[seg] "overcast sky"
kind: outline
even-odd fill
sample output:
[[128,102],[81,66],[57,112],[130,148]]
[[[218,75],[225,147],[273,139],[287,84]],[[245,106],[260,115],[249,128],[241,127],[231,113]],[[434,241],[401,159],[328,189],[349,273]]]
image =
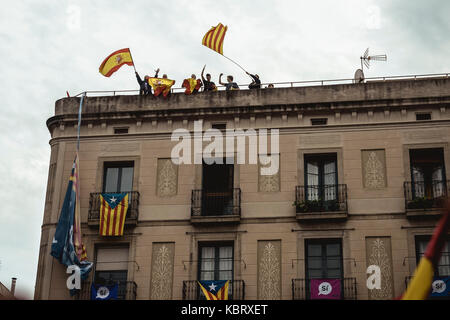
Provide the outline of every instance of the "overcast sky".
[[250,72],[258,73],[263,83],[323,79],[352,78],[356,69],[360,66],[360,57],[368,46],[371,54],[387,54],[388,62],[374,62],[369,70],[365,71],[366,77],[450,72],[450,23],[448,17],[450,6],[449,0],[407,1],[334,1],[194,1],[131,1],[81,1],[69,0],[11,1],[2,0],[0,15],[0,56],[1,60],[0,97],[0,145],[2,152],[0,159],[0,198],[2,205],[0,212],[0,281],[9,288],[12,276],[18,277],[16,293],[27,298],[33,298],[48,171],[50,148],[48,142],[50,138],[45,122],[54,112],[54,101],[65,96],[67,91],[72,95],[88,90],[114,90],[138,88],[132,67],[124,66],[109,78],[103,77],[97,70],[105,57],[116,50],[130,47],[138,73],[152,75],[156,67],[177,81],[175,87],[179,87],[183,79],[195,72],[198,76],[204,63],[216,82],[219,73],[232,74],[239,84],[249,83],[248,77],[236,66],[216,53],[201,45],[202,38],[209,29],[221,22],[229,27],[224,42],[224,54],[238,62]]

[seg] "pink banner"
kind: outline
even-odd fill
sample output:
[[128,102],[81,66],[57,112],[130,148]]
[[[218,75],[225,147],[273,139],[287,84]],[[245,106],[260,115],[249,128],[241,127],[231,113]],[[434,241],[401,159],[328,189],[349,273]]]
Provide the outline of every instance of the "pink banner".
[[337,300],[341,299],[341,279],[310,279],[310,299],[337,299]]

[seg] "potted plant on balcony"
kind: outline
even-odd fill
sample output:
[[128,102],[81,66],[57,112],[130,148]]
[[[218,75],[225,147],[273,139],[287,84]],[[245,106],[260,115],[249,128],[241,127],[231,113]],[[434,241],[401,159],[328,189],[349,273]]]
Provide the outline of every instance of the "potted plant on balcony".
[[301,211],[302,213],[309,212],[318,212],[323,211],[323,203],[322,199],[317,199],[319,200],[310,200],[294,201],[293,206],[297,207],[296,208],[296,212],[300,213]]
[[426,197],[415,197],[413,200],[408,203],[408,209],[428,209],[432,207],[433,205],[434,199]]

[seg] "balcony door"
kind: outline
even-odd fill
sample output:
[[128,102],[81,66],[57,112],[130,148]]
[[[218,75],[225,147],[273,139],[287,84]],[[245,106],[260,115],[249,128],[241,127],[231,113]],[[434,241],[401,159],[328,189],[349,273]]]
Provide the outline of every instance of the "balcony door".
[[226,163],[225,157],[220,163],[215,162],[210,164],[203,162],[202,173],[202,215],[231,215],[233,212],[233,194],[234,172],[234,165]]
[[341,239],[307,239],[305,243],[306,253],[305,251],[306,274],[306,287],[307,297],[311,299],[311,279],[339,279],[341,282],[341,297],[343,297],[343,269],[342,246]]
[[[222,242],[218,243],[199,243],[199,259],[198,280],[231,280],[229,284],[229,299],[232,299],[231,294],[233,292],[232,287],[233,283],[232,283],[234,272],[234,255],[233,242]],[[206,299],[199,289],[200,298]]]
[[335,153],[331,154],[321,154],[305,155],[305,186],[306,200],[311,201],[323,201],[325,206],[327,201],[337,200],[337,158]]
[[445,169],[443,152],[443,148],[431,148],[429,149],[414,149],[410,150],[411,177],[413,197],[416,198],[424,198],[435,199],[446,195],[446,186]]
[[134,162],[105,162],[104,165],[103,190],[104,193],[114,193],[131,192],[133,187],[133,182]]

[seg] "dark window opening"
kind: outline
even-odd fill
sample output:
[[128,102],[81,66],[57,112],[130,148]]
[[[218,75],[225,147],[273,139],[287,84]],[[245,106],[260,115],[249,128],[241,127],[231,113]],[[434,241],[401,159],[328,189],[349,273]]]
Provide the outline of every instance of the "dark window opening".
[[226,123],[214,123],[216,124],[212,124],[212,129],[216,129],[221,131],[222,132],[226,132]]
[[416,116],[416,120],[431,120],[431,114],[429,113],[417,113]]
[[327,120],[329,119],[325,118],[314,118],[312,119],[311,120],[311,124],[314,125],[325,125],[327,124]]
[[128,127],[124,127],[126,128],[114,128],[114,134],[127,134],[128,132]]
[[202,215],[217,215],[232,214],[233,210],[233,194],[234,172],[234,164],[226,164],[226,158],[220,159],[222,163],[216,163],[210,164],[203,162],[202,185]]
[[410,155],[411,177],[412,190],[413,198],[424,198],[435,199],[446,195],[446,182],[443,149],[441,148],[430,148],[428,149],[412,149],[409,151]]

